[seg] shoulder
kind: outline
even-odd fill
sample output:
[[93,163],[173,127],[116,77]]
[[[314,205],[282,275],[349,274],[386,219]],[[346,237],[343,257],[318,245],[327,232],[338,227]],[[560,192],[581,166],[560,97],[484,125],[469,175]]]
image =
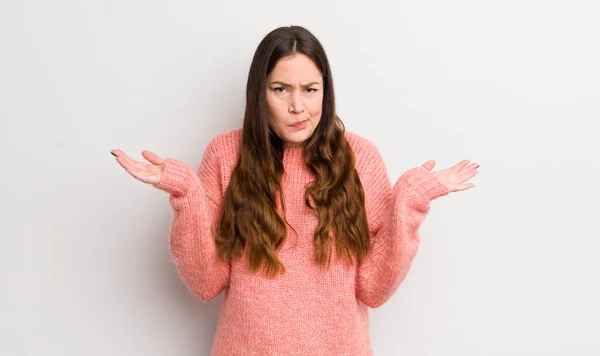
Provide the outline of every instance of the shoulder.
[[205,155],[216,157],[219,157],[219,161],[237,161],[237,160],[241,146],[242,134],[242,127],[238,127],[215,135],[209,142],[205,151]]
[[204,170],[214,172],[215,176],[218,173],[227,175],[233,168],[238,159],[241,145],[242,129],[240,128],[235,128],[218,134],[212,137],[209,141],[202,156],[201,166]]
[[376,145],[369,139],[351,131],[345,131],[345,138],[352,150],[355,157],[355,167],[359,173],[375,169],[376,170],[386,169],[380,152]]
[[225,189],[228,185],[234,168],[238,158],[241,145],[242,132],[242,128],[236,128],[218,134],[211,138],[204,151],[202,160],[200,164],[199,173],[202,180],[205,186],[209,191],[209,196],[215,201],[224,194]]
[[345,134],[346,139],[352,150],[355,158],[355,168],[361,182],[364,191],[365,203],[365,207],[369,228],[373,231],[377,231],[382,225],[381,213],[387,205],[387,200],[391,195],[392,189],[385,164],[379,150],[372,141],[355,133],[346,131]]
[[242,127],[236,127],[238,128],[231,129],[227,131],[222,132],[214,136],[209,142],[207,147],[211,147],[217,149],[226,149],[239,148],[241,144],[242,134]]

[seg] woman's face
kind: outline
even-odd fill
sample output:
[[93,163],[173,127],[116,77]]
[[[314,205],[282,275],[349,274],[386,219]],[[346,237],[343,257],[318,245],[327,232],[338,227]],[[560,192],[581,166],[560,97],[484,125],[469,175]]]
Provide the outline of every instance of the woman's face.
[[312,135],[321,118],[323,95],[323,80],[322,75],[318,68],[310,58],[303,54],[293,54],[279,60],[267,78],[267,93],[266,97],[269,111],[269,127],[283,140],[285,147],[298,147]]

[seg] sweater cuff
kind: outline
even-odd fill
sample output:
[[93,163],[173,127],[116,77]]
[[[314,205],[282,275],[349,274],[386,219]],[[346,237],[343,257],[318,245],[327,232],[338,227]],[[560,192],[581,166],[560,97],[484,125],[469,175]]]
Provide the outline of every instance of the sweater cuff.
[[448,194],[449,190],[447,186],[442,183],[435,177],[423,166],[417,166],[405,172],[406,180],[410,189],[416,196],[426,198],[429,202],[437,198]]
[[159,182],[154,186],[157,188],[168,192],[173,195],[180,196],[184,195],[188,192],[190,188],[196,186],[200,183],[199,178],[195,171],[189,165],[177,160],[169,158],[165,160],[163,173]]

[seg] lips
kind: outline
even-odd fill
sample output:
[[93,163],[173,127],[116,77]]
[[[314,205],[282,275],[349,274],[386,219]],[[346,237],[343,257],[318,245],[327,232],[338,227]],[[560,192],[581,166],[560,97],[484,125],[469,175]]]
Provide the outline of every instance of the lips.
[[301,121],[297,121],[291,124],[290,126],[298,126],[305,122],[306,121],[308,120],[299,120]]

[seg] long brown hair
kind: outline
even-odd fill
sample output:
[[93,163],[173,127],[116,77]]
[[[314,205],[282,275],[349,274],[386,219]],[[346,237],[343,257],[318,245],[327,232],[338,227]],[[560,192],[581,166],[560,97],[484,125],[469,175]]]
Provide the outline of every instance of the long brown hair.
[[277,252],[283,245],[287,235],[287,222],[278,215],[276,197],[279,191],[281,206],[285,208],[283,192],[280,185],[283,172],[283,142],[270,128],[268,123],[266,97],[266,79],[280,58],[300,52],[311,58],[322,73],[324,88],[321,118],[311,137],[304,142],[304,162],[316,178],[304,193],[305,204],[318,216],[319,222],[314,235],[315,249],[315,261],[320,265],[329,265],[334,238],[338,256],[344,256],[351,265],[355,263],[353,256],[360,261],[364,259],[370,250],[370,240],[364,201],[364,191],[354,165],[354,155],[344,135],[345,127],[335,111],[334,89],[330,66],[322,45],[308,30],[300,26],[279,27],[266,35],[256,49],[249,72],[246,91],[246,105],[240,154],[223,199],[223,204],[215,238],[220,258],[225,260],[242,255],[245,247],[249,248],[249,268],[253,273],[263,266],[267,276],[274,276],[286,270],[277,257]]

